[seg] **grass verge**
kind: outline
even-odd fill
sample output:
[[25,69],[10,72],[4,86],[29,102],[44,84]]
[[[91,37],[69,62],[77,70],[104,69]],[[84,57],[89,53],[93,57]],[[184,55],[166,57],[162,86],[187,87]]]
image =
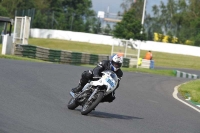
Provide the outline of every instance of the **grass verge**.
[[191,99],[192,101],[200,103],[200,79],[192,81],[191,81],[186,84],[181,85],[179,88],[179,92],[186,98],[191,97]]
[[11,55],[1,55],[0,53],[0,58],[8,59],[19,60],[29,61],[36,62],[45,62],[45,61],[34,59],[22,57]]

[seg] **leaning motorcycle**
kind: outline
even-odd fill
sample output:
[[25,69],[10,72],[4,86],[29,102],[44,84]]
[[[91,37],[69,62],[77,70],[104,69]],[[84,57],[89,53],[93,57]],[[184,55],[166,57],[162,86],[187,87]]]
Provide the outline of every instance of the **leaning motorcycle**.
[[102,77],[98,78],[100,79],[96,81],[91,81],[85,85],[80,93],[76,94],[72,92],[70,92],[70,94],[72,97],[69,102],[68,105],[68,109],[74,110],[76,107],[81,106],[82,106],[81,113],[82,115],[86,115],[96,108],[96,107],[101,101],[105,96],[113,92],[117,86],[118,82],[118,78],[116,74],[112,71],[108,70],[102,72]]

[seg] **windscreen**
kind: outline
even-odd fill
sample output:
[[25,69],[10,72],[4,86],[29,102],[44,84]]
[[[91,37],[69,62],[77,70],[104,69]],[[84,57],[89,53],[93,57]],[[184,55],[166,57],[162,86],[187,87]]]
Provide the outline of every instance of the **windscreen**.
[[113,78],[114,81],[115,79],[115,82],[118,82],[118,78],[116,74],[112,71],[106,70],[108,71],[103,71],[103,73],[107,73],[109,75]]

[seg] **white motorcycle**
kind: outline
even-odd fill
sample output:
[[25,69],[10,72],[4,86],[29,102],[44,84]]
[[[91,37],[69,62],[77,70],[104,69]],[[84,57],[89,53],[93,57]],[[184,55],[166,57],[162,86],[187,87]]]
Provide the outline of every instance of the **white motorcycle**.
[[72,92],[70,92],[70,94],[72,97],[69,102],[68,105],[68,109],[74,110],[74,109],[80,105],[82,106],[81,113],[82,115],[86,115],[92,111],[101,101],[105,96],[113,92],[117,86],[118,82],[118,78],[116,74],[112,71],[108,70],[102,72],[102,77],[97,81],[91,81],[85,85],[80,93],[76,94]]

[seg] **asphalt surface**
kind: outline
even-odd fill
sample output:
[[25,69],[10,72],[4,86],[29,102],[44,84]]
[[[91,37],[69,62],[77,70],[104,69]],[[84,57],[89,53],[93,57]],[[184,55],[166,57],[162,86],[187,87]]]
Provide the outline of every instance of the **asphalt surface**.
[[102,103],[90,114],[86,116],[81,115],[80,111],[80,107],[73,111],[67,109],[67,104],[71,97],[70,97],[69,92],[71,88],[76,86],[82,72],[89,68],[76,66],[68,65],[41,63],[19,61],[0,59],[0,133],[125,133],[200,133],[200,114],[172,97],[174,87],[182,83],[189,81],[189,79],[171,77],[139,73],[129,73],[125,72],[121,82],[120,86],[116,92],[116,100],[112,103]]

